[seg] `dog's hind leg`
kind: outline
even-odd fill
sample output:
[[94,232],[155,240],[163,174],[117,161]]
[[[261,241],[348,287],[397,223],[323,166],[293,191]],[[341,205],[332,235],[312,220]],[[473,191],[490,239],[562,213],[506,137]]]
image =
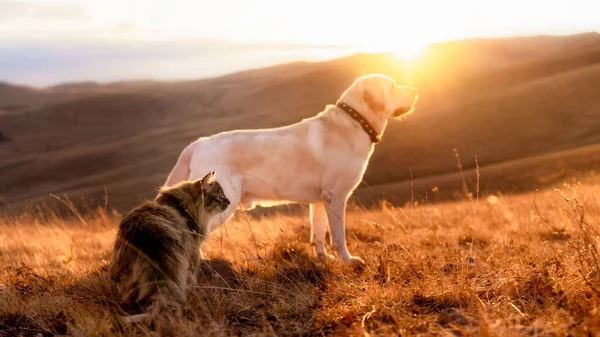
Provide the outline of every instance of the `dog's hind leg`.
[[[242,190],[241,188],[242,184],[240,179],[235,179],[231,182],[226,179],[217,180],[221,185],[225,195],[228,199],[230,203],[226,210],[221,213],[214,216],[209,220],[208,225],[208,230],[206,234],[207,236],[213,231],[219,227],[224,223],[230,218],[232,217],[240,203]],[[199,252],[201,261],[205,259],[205,258],[202,252],[202,245]]]
[[310,205],[311,234],[311,242],[316,256],[321,259],[325,259],[330,257],[327,253],[325,245],[326,228],[327,220],[327,213],[324,206],[322,202],[312,203]]

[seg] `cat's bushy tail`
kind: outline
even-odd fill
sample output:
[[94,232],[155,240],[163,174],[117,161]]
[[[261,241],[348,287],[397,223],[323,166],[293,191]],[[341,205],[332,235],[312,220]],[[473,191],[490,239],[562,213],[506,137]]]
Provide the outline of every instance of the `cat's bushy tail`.
[[176,164],[170,173],[164,186],[170,186],[182,181],[188,180],[190,173],[190,166],[191,160],[194,150],[192,144],[184,149],[181,153]]

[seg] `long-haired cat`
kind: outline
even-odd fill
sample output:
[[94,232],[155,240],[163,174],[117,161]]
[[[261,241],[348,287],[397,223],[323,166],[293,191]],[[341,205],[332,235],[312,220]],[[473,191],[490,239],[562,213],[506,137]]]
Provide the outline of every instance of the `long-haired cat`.
[[185,301],[187,289],[195,284],[197,266],[201,257],[199,249],[205,238],[209,233],[208,223],[211,218],[226,209],[230,203],[219,183],[214,180],[214,171],[197,181],[186,181],[170,187],[163,187],[154,201],[146,201],[131,211],[120,224],[110,267],[110,277],[116,284],[122,303],[132,310],[145,312],[144,318],[169,308],[174,315],[180,312],[181,304]]

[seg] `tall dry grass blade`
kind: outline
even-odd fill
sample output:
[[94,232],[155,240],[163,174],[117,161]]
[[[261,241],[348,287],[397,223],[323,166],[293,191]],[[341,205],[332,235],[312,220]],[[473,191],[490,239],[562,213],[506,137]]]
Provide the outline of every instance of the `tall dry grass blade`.
[[461,176],[463,193],[467,199],[472,200],[472,194],[469,190],[467,185],[466,180],[464,173],[463,168],[460,157],[460,155],[457,148],[453,149],[459,171]]
[[130,325],[130,324],[146,322],[150,319],[151,315],[149,313],[145,313],[141,314],[118,317],[122,325]]
[[57,196],[51,193],[48,194],[58,200],[66,206],[87,226],[89,226],[87,223],[75,208],[75,207],[66,202]]

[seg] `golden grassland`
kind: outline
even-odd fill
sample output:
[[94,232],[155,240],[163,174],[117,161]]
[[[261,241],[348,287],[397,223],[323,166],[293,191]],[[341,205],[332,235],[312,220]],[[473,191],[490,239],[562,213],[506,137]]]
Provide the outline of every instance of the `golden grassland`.
[[[431,204],[408,204],[401,208],[387,204],[375,209],[351,208],[347,217],[350,251],[363,257],[367,264],[364,269],[352,269],[337,261],[318,262],[310,255],[308,216],[279,215],[258,217],[240,213],[230,222],[213,233],[203,250],[206,257],[228,259],[239,276],[239,285],[202,285],[190,290],[183,317],[174,324],[175,335],[351,335],[528,336],[595,335],[600,331],[599,300],[600,291],[599,228],[600,205],[595,196],[600,190],[591,184],[571,184],[559,189],[512,196],[493,195],[458,202]],[[107,276],[107,266],[120,215],[101,208],[81,218],[60,216],[51,210],[37,209],[21,215],[4,215],[0,221],[0,336],[44,336],[66,334],[78,336],[147,335],[151,330],[146,325],[120,326],[116,318],[123,313]]]

